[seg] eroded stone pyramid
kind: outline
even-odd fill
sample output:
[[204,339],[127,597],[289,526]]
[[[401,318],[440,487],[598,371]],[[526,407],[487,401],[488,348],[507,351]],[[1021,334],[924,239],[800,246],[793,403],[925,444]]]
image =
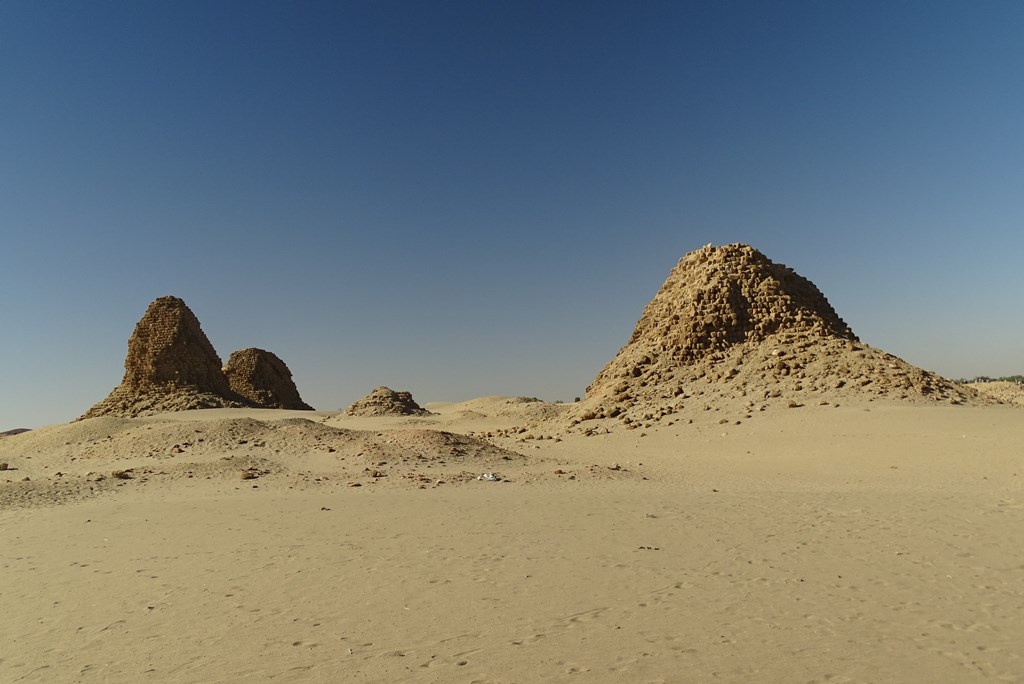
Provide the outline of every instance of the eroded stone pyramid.
[[842,320],[815,285],[786,266],[774,263],[750,245],[734,244],[721,247],[707,246],[683,257],[643,313],[629,341],[588,386],[586,398],[575,412],[581,419],[618,418],[628,423],[654,420],[699,402],[708,408],[715,397],[738,397],[751,408],[770,400],[794,401],[819,393],[858,393],[902,399],[936,399],[957,403],[975,397],[971,390],[861,343],[848,325]]
[[129,340],[123,380],[107,398],[90,408],[81,418],[109,415],[128,417],[162,412],[204,408],[241,407],[247,404],[244,399],[233,392],[221,369],[221,361],[202,329],[198,320],[182,299],[165,295],[153,301],[136,326]]
[[313,410],[311,406],[302,401],[289,369],[281,359],[271,352],[256,348],[247,348],[233,352],[223,370],[232,391],[248,400],[260,408],[273,408],[299,410]]
[[346,413],[353,416],[385,416],[408,415],[432,415],[429,411],[421,407],[414,401],[410,392],[406,391],[395,391],[385,387],[378,387],[369,394],[348,407]]

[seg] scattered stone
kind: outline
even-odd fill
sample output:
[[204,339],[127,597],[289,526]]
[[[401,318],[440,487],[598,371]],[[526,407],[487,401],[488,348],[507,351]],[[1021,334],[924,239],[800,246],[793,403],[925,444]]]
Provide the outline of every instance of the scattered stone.
[[248,480],[257,479],[262,474],[260,470],[254,467],[250,467],[240,470],[239,473],[240,479],[244,480]]

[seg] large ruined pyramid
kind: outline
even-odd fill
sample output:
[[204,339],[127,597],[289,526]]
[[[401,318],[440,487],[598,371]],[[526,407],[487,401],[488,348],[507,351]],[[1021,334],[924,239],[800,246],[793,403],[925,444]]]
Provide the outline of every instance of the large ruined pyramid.
[[248,400],[257,407],[302,410],[313,410],[311,406],[302,401],[289,369],[281,359],[271,352],[256,348],[247,348],[233,352],[223,370],[232,391]]
[[171,411],[205,408],[238,407],[248,405],[245,400],[233,392],[221,369],[221,361],[193,313],[181,299],[169,295],[154,300],[136,326],[129,340],[123,380],[104,400],[89,409],[81,418],[109,415],[128,417]]
[[614,418],[627,422],[655,420],[698,403],[707,408],[716,397],[740,399],[751,410],[773,401],[795,402],[820,395],[855,395],[910,400],[941,400],[957,403],[976,396],[966,388],[861,343],[813,283],[749,246],[734,244],[721,247],[707,246],[683,257],[644,311],[629,341],[588,386],[586,398],[574,412],[579,419]]

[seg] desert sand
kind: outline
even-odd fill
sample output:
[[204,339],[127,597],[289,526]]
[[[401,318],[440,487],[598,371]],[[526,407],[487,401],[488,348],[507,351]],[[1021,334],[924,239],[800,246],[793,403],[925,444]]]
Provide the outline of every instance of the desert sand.
[[[0,474],[3,590],[0,594],[0,682],[147,681],[212,682],[273,681],[797,681],[909,682],[1019,681],[1024,674],[1024,555],[1023,414],[1011,407],[852,405],[770,409],[745,422],[721,424],[714,409],[691,424],[542,439],[498,437],[449,446],[435,435],[481,435],[525,423],[523,413],[560,406],[491,398],[462,403],[426,405],[433,417],[374,418],[307,412],[212,409],[133,419],[96,419],[0,438],[0,458],[14,468]],[[486,471],[501,481],[477,480]]]
[[1024,680],[1024,427],[1020,386],[957,384],[860,341],[813,284],[744,245],[701,249],[683,258],[641,317],[630,340],[596,377],[581,402],[566,404],[514,396],[417,404],[409,391],[378,388],[343,412],[308,411],[283,360],[262,349],[241,350],[224,365],[185,303],[170,296],[154,301],[131,337],[123,382],[77,421],[0,437],[0,682],[573,682],[1015,682]]

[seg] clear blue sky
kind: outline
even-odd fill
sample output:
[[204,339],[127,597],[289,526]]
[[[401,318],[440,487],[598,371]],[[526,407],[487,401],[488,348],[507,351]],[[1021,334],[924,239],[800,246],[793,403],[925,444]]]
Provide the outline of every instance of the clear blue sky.
[[304,399],[321,409],[341,408],[379,384],[410,390],[421,402],[518,393],[571,401],[627,339],[638,316],[680,256],[707,243],[747,242],[813,280],[864,341],[953,377],[1024,372],[1024,267],[1024,3],[1014,2],[649,2],[344,2],[3,0],[0,4],[0,429],[67,421],[79,415],[121,381],[127,338],[152,298],[173,293],[190,304],[222,358],[247,345],[270,349],[289,363]]

